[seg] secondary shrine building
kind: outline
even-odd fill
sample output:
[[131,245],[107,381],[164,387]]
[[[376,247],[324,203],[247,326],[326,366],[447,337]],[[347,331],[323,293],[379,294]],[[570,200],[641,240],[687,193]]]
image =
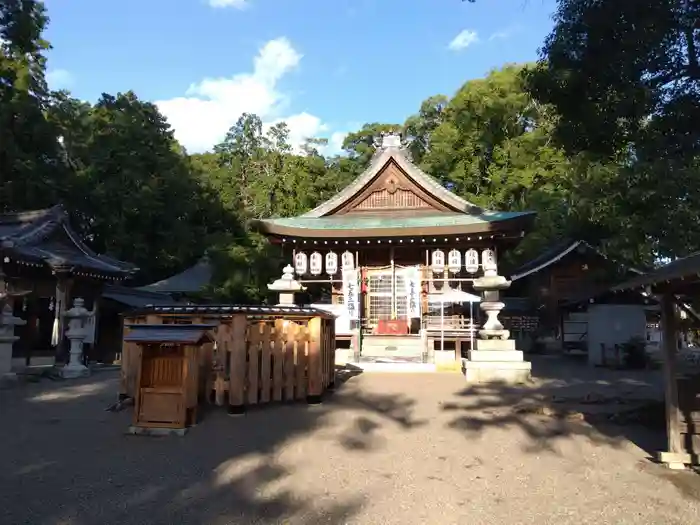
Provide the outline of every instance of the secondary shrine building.
[[395,358],[427,362],[434,359],[433,340],[458,349],[466,341],[472,341],[476,324],[468,321],[478,315],[479,304],[467,304],[474,280],[482,275],[484,261],[495,268],[497,257],[518,243],[532,224],[533,212],[502,212],[485,210],[455,195],[412,163],[397,134],[384,135],[369,166],[355,181],[334,197],[301,216],[258,220],[253,225],[274,243],[281,244],[289,255],[299,281],[317,295],[324,295],[329,308],[339,315],[337,333],[354,340],[352,360]]

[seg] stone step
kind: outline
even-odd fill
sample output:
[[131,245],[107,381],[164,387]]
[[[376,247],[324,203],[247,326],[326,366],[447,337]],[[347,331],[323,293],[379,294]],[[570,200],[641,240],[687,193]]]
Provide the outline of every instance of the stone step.
[[368,336],[362,340],[362,356],[420,356],[423,352],[423,341],[418,337],[396,337]]
[[368,336],[367,335],[362,338],[363,344],[377,346],[422,346],[422,339],[418,336],[376,336],[372,335]]

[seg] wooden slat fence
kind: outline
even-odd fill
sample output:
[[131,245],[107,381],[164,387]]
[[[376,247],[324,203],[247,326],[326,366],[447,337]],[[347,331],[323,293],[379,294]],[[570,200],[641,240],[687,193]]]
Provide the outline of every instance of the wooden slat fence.
[[[305,399],[312,403],[319,402],[323,393],[335,383],[335,319],[318,317],[305,318],[297,317],[290,319],[256,316],[241,314],[211,317],[202,314],[191,317],[191,323],[209,323],[218,322],[218,327],[214,330],[215,346],[208,355],[200,355],[200,370],[205,376],[206,391],[199,394],[220,406],[228,404],[230,413],[242,413],[246,406],[278,402],[288,402]],[[125,344],[123,349],[122,368],[122,394],[132,396],[136,378],[132,378],[135,349]],[[163,324],[182,323],[186,320],[181,313],[176,319],[166,315],[148,315],[148,324]],[[129,324],[146,323],[146,316],[133,316],[124,318],[125,334]]]

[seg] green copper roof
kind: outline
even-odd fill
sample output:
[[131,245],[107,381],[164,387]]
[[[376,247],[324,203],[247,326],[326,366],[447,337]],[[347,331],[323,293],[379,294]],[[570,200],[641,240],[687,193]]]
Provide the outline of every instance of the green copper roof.
[[358,216],[350,214],[339,216],[315,217],[299,217],[268,219],[262,222],[274,225],[293,228],[316,230],[346,230],[400,228],[444,227],[457,226],[473,226],[481,224],[486,225],[492,223],[533,215],[533,212],[485,212],[479,215],[459,214],[442,214],[401,217],[379,216]]

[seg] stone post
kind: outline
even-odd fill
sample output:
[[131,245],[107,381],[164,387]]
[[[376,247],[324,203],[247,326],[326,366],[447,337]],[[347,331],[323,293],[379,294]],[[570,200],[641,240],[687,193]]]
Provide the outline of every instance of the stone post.
[[529,381],[531,374],[531,363],[524,361],[522,351],[516,350],[515,341],[510,338],[510,332],[505,329],[498,317],[505,305],[500,299],[500,291],[507,289],[512,283],[498,274],[494,251],[487,249],[482,252],[482,266],[484,270],[484,275],[474,280],[474,290],[483,293],[483,299],[479,306],[486,315],[487,319],[482,328],[478,331],[479,337],[476,341],[475,348],[468,353],[468,358],[463,360],[463,366],[467,383],[495,382],[518,383]]
[[82,363],[83,344],[88,334],[87,320],[91,313],[84,306],[84,300],[81,298],[76,298],[71,309],[63,313],[68,320],[68,329],[65,334],[70,343],[69,354],[69,361],[61,370],[62,377],[67,378],[72,378],[88,376],[90,372],[88,368]]
[[306,289],[294,278],[294,268],[288,264],[283,268],[283,276],[267,286],[269,290],[279,293],[279,301],[277,306],[293,306],[296,304],[295,299],[295,294]]
[[[11,302],[4,302],[0,316],[0,379],[12,377],[12,358],[13,344],[20,338],[14,335],[15,326],[21,325],[25,325],[26,321],[13,315],[13,308]],[[0,304],[3,304],[3,298],[0,296]]]

